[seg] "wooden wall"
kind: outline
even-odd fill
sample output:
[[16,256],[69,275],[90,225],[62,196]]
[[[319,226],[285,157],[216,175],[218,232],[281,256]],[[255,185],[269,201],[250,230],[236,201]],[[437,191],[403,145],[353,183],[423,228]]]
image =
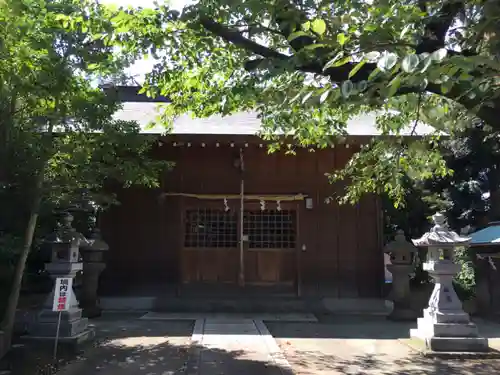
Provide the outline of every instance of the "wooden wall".
[[[313,198],[314,206],[311,210],[305,209],[305,203],[299,204],[299,240],[308,250],[300,253],[301,277],[305,290],[341,297],[371,297],[380,295],[383,279],[383,256],[381,248],[381,216],[378,199],[366,196],[357,206],[340,206],[335,202],[328,204],[324,200],[341,186],[331,186],[324,174],[345,165],[357,147],[340,145],[334,148],[312,152],[302,149],[298,150],[296,155],[286,155],[282,152],[269,155],[266,150],[254,142],[244,148],[246,194],[282,194],[303,193]],[[205,194],[238,194],[240,187],[240,173],[234,166],[234,159],[238,157],[239,146],[207,144],[202,148],[201,140],[188,146],[173,147],[172,142],[166,142],[158,151],[161,157],[177,162],[175,168],[164,175],[162,189],[154,190],[135,188],[120,191],[118,197],[123,204],[110,210],[102,219],[103,234],[110,245],[108,264],[104,279],[126,283],[173,282],[180,280],[180,249],[182,245],[181,200],[177,197],[160,198],[161,191]]]

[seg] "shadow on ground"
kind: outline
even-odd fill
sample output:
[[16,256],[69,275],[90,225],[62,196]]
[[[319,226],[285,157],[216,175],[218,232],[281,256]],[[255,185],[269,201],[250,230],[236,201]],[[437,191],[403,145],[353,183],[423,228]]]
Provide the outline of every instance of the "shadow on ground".
[[277,367],[272,363],[252,360],[252,353],[244,349],[228,351],[203,347],[190,342],[193,322],[167,321],[134,321],[125,323],[125,327],[121,328],[119,324],[113,323],[112,329],[107,325],[108,335],[98,346],[88,351],[76,361],[60,371],[57,375],[170,375],[191,374],[214,375],[230,374],[239,375],[292,375],[289,370]]
[[[265,322],[272,335],[276,338],[303,338],[346,339],[363,339],[392,340],[404,338],[408,338],[410,329],[418,327],[416,321],[412,322],[402,322],[390,321],[384,316],[346,315],[325,314],[323,315],[318,315],[318,323],[314,324],[309,324],[289,322]],[[489,338],[500,338],[500,324],[479,318],[474,320],[478,326],[479,332],[482,336]]]
[[[388,322],[384,319],[334,317],[332,322],[314,323],[265,323],[276,338],[293,370],[278,367],[270,362],[255,361],[251,352],[240,346],[228,351],[198,347],[190,342],[194,321],[154,321],[138,320],[136,316],[114,316],[95,320],[98,336],[96,341],[77,353],[61,348],[57,375],[283,375],[351,375],[424,375],[487,375],[500,373],[500,360],[444,360],[421,357],[396,339],[407,337],[410,324]],[[43,348],[27,347],[17,349],[12,352],[12,375],[51,375],[55,373],[51,365],[52,345]]]
[[390,356],[377,354],[367,354],[354,356],[347,360],[333,355],[327,355],[316,352],[306,351],[297,351],[286,356],[294,369],[295,375],[343,374],[362,375],[463,375],[487,375],[500,373],[500,362],[497,360],[443,360],[427,358],[415,355],[404,359],[395,359]]
[[58,364],[52,363],[52,349],[50,345],[44,347],[30,346],[15,349],[11,354],[11,375],[181,375],[221,375],[225,374],[244,375],[293,375],[289,369],[279,367],[270,362],[257,361],[252,358],[252,353],[247,350],[238,348],[230,351],[201,347],[190,343],[194,321],[144,321],[132,319],[118,321],[106,319],[96,321],[98,339],[76,353],[61,346]]
[[[121,346],[121,352],[127,351],[132,352],[136,349],[141,349],[139,343],[144,340],[149,347],[163,345],[168,348],[170,343],[187,343],[192,333],[193,322],[187,321],[170,324],[162,324],[158,322],[145,322],[135,319],[137,316],[125,316],[118,318],[115,315],[114,319],[99,319],[95,321],[96,339],[77,348],[60,345],[58,349],[57,361],[53,362],[53,343],[36,344],[30,342],[22,345],[20,341],[15,342],[14,348],[9,352],[4,362],[12,375],[51,375],[68,364],[88,363],[93,370],[88,374],[90,375],[99,370],[100,364],[109,361],[113,362],[114,358],[120,351],[113,351]],[[172,344],[167,354],[172,354],[176,345]]]

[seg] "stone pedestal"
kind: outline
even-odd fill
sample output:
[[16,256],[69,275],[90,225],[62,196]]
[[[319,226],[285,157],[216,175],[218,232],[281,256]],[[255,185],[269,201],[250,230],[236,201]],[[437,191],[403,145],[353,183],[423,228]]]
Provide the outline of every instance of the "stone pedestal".
[[[55,232],[49,242],[52,246],[52,261],[46,264],[46,270],[54,281],[60,277],[70,278],[74,279],[77,273],[83,269],[83,264],[78,261],[78,248],[84,239],[82,235],[78,233],[71,227],[72,215],[67,215],[61,228]],[[59,341],[62,343],[77,344],[94,337],[94,331],[89,328],[87,319],[82,317],[82,311],[80,308],[73,289],[71,289],[69,297],[70,299],[70,309],[61,313],[61,320],[59,334]],[[55,338],[59,313],[52,311],[55,291],[55,281],[51,292],[48,296],[42,309],[39,313],[36,322],[29,327],[29,335],[24,337],[24,339],[53,341]]]
[[452,282],[454,276],[458,273],[460,266],[454,263],[450,260],[439,260],[437,261],[424,263],[424,270],[429,272],[435,281],[435,286],[429,301],[429,307],[424,310],[424,316],[418,319],[418,324],[417,328],[410,331],[411,336],[424,340],[428,349],[436,351],[461,352],[481,352],[488,351],[488,339],[479,336],[477,326],[471,322],[468,314],[463,311],[462,304],[454,289]]
[[87,244],[80,249],[83,257],[83,276],[81,300],[81,306],[86,317],[96,317],[101,315],[101,309],[99,305],[97,293],[100,275],[105,268],[104,258],[104,254],[109,248],[106,242],[103,241],[100,235],[100,231],[96,228],[95,228]]
[[84,263],[83,272],[83,277],[81,293],[81,306],[83,309],[84,316],[91,318],[100,316],[102,311],[99,305],[98,300],[97,292],[100,275],[105,268],[105,264],[101,262],[97,263],[92,263]]
[[391,264],[387,264],[387,269],[392,275],[392,287],[388,298],[393,302],[393,311],[388,315],[388,319],[395,320],[415,320],[419,315],[411,309],[410,288],[409,279],[414,267],[413,262],[414,255],[417,251],[416,247],[411,243],[407,241],[403,231],[398,229],[393,241],[389,242],[384,248],[384,252],[390,255]]
[[409,278],[410,273],[413,271],[413,265],[391,264],[387,266],[388,271],[392,273],[392,288],[389,297],[389,299],[393,301],[393,311],[388,315],[388,319],[395,320],[415,320],[418,316],[417,312],[411,308],[411,300]]
[[[82,311],[79,307],[74,291],[71,289],[70,302],[70,310],[61,313],[61,319],[59,335],[61,343],[79,343],[94,337],[94,331],[88,328],[88,319],[82,317]],[[46,300],[43,307],[38,316],[37,320],[29,329],[29,335],[24,339],[54,340],[56,335],[58,316],[57,312],[52,311],[55,290],[54,287]],[[59,277],[70,277],[74,279],[76,273],[82,270],[82,263],[50,263],[46,265],[46,269],[54,280]]]

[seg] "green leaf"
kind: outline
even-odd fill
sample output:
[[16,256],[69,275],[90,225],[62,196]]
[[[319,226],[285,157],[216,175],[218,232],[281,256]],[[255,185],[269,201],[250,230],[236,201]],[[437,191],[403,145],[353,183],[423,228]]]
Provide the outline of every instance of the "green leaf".
[[350,62],[352,58],[351,56],[346,56],[335,63],[334,62],[333,67],[338,67],[346,64]]
[[447,55],[447,50],[444,48],[442,48],[435,51],[431,54],[431,57],[434,61],[441,62],[445,59]]
[[411,54],[404,57],[402,61],[401,66],[402,70],[407,73],[413,73],[416,69],[420,61],[419,57],[415,54]]
[[293,97],[288,103],[291,104],[298,100],[302,94],[302,91],[301,91]]
[[394,79],[392,79],[388,86],[389,86],[388,98],[389,97],[391,97],[396,93],[400,86],[401,82],[401,75],[398,74]]
[[307,21],[301,25],[301,29],[304,31],[309,31],[309,30],[311,26],[311,22],[309,21]]
[[357,83],[357,90],[360,92],[362,92],[366,90],[368,86],[368,84],[366,80],[363,80]]
[[346,38],[345,34],[341,33],[337,35],[337,41],[341,47],[342,46],[345,44],[347,38]]
[[443,94],[447,94],[452,88],[454,84],[453,80],[447,80],[446,82],[445,80],[441,86],[441,91]]
[[429,56],[430,57],[426,57],[423,61],[423,65],[421,69],[420,68],[420,72],[424,72],[428,69],[432,62],[432,58]]
[[478,85],[478,89],[482,92],[484,93],[487,92],[490,88],[490,83],[488,82],[482,82]]
[[344,97],[347,98],[350,96],[354,89],[354,84],[349,80],[342,82],[341,87],[341,92]]
[[349,72],[348,77],[349,79],[353,77],[366,63],[366,60],[362,60]]
[[403,38],[410,29],[412,25],[410,24],[409,24],[405,26],[402,31],[400,35],[400,39],[404,39]]
[[329,87],[320,97],[320,104],[322,104],[327,98],[331,90]]
[[302,104],[303,104],[312,96],[313,92],[311,91],[312,92],[308,92],[302,99]]
[[377,68],[373,70],[368,77],[368,81],[372,81],[380,72],[380,70],[381,69]]
[[340,58],[343,56],[343,52],[339,52],[334,58],[328,62],[327,62],[323,68],[323,72],[324,71],[331,67],[338,67],[344,65],[349,62],[350,62],[351,58],[351,56],[347,56],[343,58]]
[[323,35],[325,33],[326,29],[326,24],[324,20],[320,19],[315,19],[311,24],[311,30],[317,34],[319,35]]
[[292,33],[291,33],[287,39],[290,42],[299,37],[303,36],[307,36],[308,34],[303,31],[297,31]]
[[388,52],[385,52],[379,60],[377,64],[377,67],[382,71],[389,71],[396,65],[398,58],[396,54]]
[[425,78],[424,78],[419,85],[419,89],[422,91],[426,89],[428,84],[428,80]]
[[381,53],[377,51],[372,51],[364,55],[364,57],[367,61],[372,62],[377,62],[381,55]]
[[327,47],[327,45],[323,43],[320,43],[316,44],[311,44],[306,46],[301,49],[303,50],[313,50],[318,48]]

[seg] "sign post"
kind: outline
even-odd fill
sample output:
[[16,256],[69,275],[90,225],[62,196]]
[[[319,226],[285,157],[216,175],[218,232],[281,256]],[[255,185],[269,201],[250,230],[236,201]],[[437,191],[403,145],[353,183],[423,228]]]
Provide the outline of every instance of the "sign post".
[[58,313],[58,317],[55,340],[53,358],[56,362],[59,336],[62,312],[70,310],[70,305],[72,289],[73,278],[57,278],[55,287],[53,305],[53,311]]

